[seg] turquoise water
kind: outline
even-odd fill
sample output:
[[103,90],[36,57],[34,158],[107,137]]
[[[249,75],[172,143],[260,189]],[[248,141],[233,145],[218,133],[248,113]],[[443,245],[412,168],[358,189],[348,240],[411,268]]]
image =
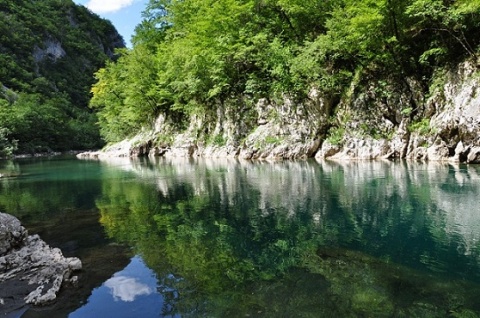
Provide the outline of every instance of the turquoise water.
[[60,247],[66,256],[79,256],[84,263],[79,286],[63,290],[57,303],[46,308],[30,308],[21,317],[375,317],[478,317],[480,311],[480,167],[463,165],[379,162],[250,162],[222,159],[214,160],[172,159],[142,160],[118,159],[106,162],[76,160],[69,158],[22,160],[0,163],[0,210],[18,216],[31,233],[37,233],[52,246]]

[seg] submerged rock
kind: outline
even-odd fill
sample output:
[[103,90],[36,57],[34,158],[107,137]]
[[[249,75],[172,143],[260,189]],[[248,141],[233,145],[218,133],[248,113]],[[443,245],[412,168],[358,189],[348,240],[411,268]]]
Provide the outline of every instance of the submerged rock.
[[59,248],[51,248],[37,235],[29,235],[18,219],[8,214],[0,213],[0,313],[7,313],[20,308],[27,304],[38,305],[44,305],[54,301],[62,286],[68,283],[75,284],[78,280],[77,276],[72,276],[73,272],[82,269],[82,262],[77,258],[65,258]]

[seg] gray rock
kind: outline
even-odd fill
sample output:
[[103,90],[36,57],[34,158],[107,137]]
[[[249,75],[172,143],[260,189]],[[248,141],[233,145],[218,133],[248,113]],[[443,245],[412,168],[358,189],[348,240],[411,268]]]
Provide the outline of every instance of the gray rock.
[[347,141],[343,147],[338,146],[334,146],[327,142],[322,145],[322,149],[317,153],[316,158],[321,159],[345,160],[356,159],[364,160],[381,159],[387,159],[393,156],[394,152],[386,140],[375,140],[371,138],[360,139],[358,138],[352,137],[347,139]]
[[459,141],[454,150],[455,152],[454,156],[449,159],[454,162],[457,162],[466,161],[462,159],[465,158],[470,150],[470,147],[465,147],[462,141]]
[[433,145],[427,148],[427,156],[428,160],[437,161],[447,160],[449,157],[449,150],[446,144],[443,140],[439,139],[437,139]]
[[37,235],[29,235],[18,219],[8,214],[0,213],[0,312],[8,312],[20,308],[26,304],[43,305],[53,302],[61,288],[67,283],[77,283],[77,277],[71,275],[82,268],[82,262],[77,258],[65,258],[59,248],[51,248]]
[[59,41],[55,39],[50,39],[43,42],[44,49],[37,46],[34,49],[33,56],[36,63],[43,61],[48,58],[49,59],[56,61],[66,56],[66,52]]
[[4,255],[13,248],[20,246],[27,237],[27,232],[23,226],[22,227],[19,220],[7,214],[0,213],[0,256]]
[[470,151],[467,157],[467,163],[480,163],[480,147],[473,147]]
[[329,142],[330,141],[325,141],[322,146],[320,150],[317,153],[315,157],[317,159],[323,159],[334,156],[335,155],[341,151],[341,147],[338,145],[334,145]]

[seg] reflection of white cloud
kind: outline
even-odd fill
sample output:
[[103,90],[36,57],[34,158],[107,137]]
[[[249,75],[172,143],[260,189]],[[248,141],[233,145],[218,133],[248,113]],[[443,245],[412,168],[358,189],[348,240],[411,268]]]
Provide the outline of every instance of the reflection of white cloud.
[[134,301],[136,297],[143,295],[149,295],[153,293],[153,289],[148,286],[139,282],[134,278],[123,276],[115,276],[106,281],[104,285],[109,288],[110,288],[115,301],[121,300],[125,302],[130,302]]
[[132,5],[135,0],[90,0],[86,5],[87,8],[96,13],[109,13],[117,11],[121,9],[129,6]]

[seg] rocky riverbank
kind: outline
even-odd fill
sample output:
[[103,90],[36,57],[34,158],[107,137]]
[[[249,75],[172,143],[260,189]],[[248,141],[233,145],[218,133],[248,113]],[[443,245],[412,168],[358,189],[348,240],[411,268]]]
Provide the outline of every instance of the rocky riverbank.
[[7,314],[20,309],[27,305],[44,305],[54,302],[58,293],[63,286],[71,284],[75,285],[78,278],[72,274],[82,268],[82,262],[77,258],[65,258],[59,248],[51,248],[37,235],[30,235],[17,218],[4,213],[0,213],[0,314]]
[[131,139],[108,146],[103,151],[78,154],[80,158],[157,156],[186,157],[192,156],[213,157],[237,157],[243,159],[297,159],[314,157],[320,160],[327,159],[397,159],[480,163],[480,103],[478,62],[466,61],[451,69],[438,70],[427,91],[419,81],[412,78],[372,78],[360,83],[352,83],[348,94],[340,98],[324,96],[313,88],[305,102],[299,103],[286,96],[280,101],[261,99],[252,107],[245,102],[239,101],[236,109],[231,105],[201,118],[192,116],[186,129],[180,131],[163,116],[159,116],[152,129],[143,131]]

